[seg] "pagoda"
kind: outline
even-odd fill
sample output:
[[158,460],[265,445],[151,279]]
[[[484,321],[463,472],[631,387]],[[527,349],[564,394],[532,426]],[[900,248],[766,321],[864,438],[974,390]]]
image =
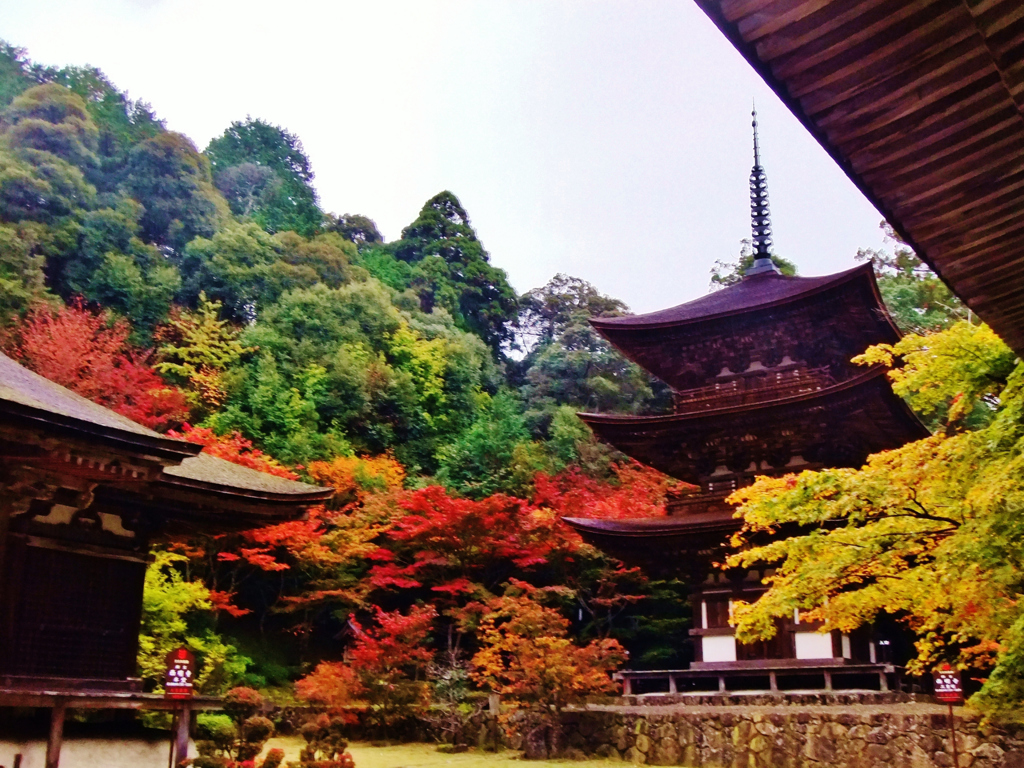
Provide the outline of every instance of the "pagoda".
[[869,455],[925,437],[929,433],[901,398],[892,393],[884,368],[853,365],[850,360],[871,345],[896,342],[900,335],[881,299],[870,264],[824,277],[783,276],[770,257],[772,243],[766,174],[760,160],[754,112],[754,162],[750,184],[754,262],[739,281],[696,300],[650,314],[590,320],[598,332],[627,357],[668,384],[674,392],[674,411],[668,415],[630,416],[585,413],[580,416],[598,437],[639,461],[687,483],[694,491],[670,500],[667,517],[653,520],[567,519],[587,541],[627,561],[643,564],[649,571],[686,578],[692,586],[694,657],[688,677],[714,672],[723,691],[728,673],[766,672],[774,690],[780,670],[816,669],[828,688],[835,668],[862,672],[883,660],[869,630],[853,636],[822,633],[795,614],[769,642],[738,644],[728,623],[734,599],[752,600],[765,590],[763,572],[730,572],[714,566],[723,560],[727,540],[741,525],[726,497],[761,475],[774,476],[805,470],[861,466]]

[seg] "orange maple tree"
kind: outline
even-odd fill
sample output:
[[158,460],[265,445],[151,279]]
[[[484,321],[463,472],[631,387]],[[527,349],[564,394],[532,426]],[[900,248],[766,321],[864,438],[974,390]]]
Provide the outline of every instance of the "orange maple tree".
[[521,709],[525,715],[516,726],[526,737],[527,756],[542,757],[560,752],[561,736],[560,710],[568,703],[585,695],[615,691],[618,687],[609,674],[626,660],[628,654],[616,640],[605,638],[580,646],[569,637],[570,622],[557,609],[543,605],[545,598],[559,589],[539,589],[519,580],[511,579],[504,596],[491,601],[480,628],[481,649],[471,660],[471,676],[481,687],[504,695],[515,709]]

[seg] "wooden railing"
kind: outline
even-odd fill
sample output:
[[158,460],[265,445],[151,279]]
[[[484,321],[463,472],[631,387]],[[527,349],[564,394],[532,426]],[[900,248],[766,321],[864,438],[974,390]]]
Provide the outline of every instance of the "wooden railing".
[[757,403],[821,390],[835,383],[826,367],[813,369],[799,368],[741,377],[695,389],[675,392],[675,407],[677,413],[689,413],[738,405]]

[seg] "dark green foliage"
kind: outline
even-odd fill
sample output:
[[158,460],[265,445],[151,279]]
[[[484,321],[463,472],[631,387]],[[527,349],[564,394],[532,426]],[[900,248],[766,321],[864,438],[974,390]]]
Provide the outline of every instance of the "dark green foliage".
[[95,166],[96,129],[79,97],[57,85],[43,85],[29,89],[14,99],[3,112],[0,121],[0,217],[11,222],[29,220],[49,223],[73,213],[80,208],[90,209],[95,203],[96,189],[87,182],[82,170]]
[[858,252],[857,259],[863,261],[870,260],[873,264],[880,292],[890,313],[900,330],[906,333],[924,333],[948,328],[955,321],[968,318],[969,311],[949,289],[898,236],[887,223],[883,222],[881,226],[886,235],[886,240],[894,245],[894,253],[873,249],[863,249]]
[[6,325],[19,313],[28,308],[32,303],[44,299],[47,294],[43,268],[46,261],[39,251],[31,230],[10,225],[0,224],[0,325]]
[[408,290],[416,299],[417,306],[420,306],[420,299],[411,288],[414,276],[419,273],[415,266],[396,258],[389,246],[378,247],[371,246],[365,248],[359,253],[358,264],[374,277],[395,290],[400,292]]
[[409,466],[432,467],[439,443],[471,422],[477,394],[485,386],[493,386],[494,368],[481,341],[455,328],[450,318],[440,313],[428,316],[395,305],[393,292],[373,279],[332,288],[321,282],[306,288],[285,292],[244,335],[244,344],[261,348],[261,355],[229,376],[231,395],[224,411],[215,417],[218,429],[238,429],[281,458],[302,462],[327,457],[351,444],[360,451],[378,453],[391,449]]
[[279,257],[277,245],[272,236],[253,223],[240,223],[231,222],[208,237],[197,237],[187,244],[179,259],[181,272],[185,276],[182,288],[182,298],[189,306],[197,306],[200,293],[205,292],[209,299],[223,303],[225,316],[235,322],[253,322],[259,306],[275,298],[266,296],[267,290],[274,281],[274,269]]
[[54,156],[83,170],[95,167],[97,163],[98,130],[87,110],[85,102],[78,95],[57,84],[45,84],[28,89],[13,100],[3,113],[3,126],[8,146],[15,152],[31,162],[43,162],[41,154]]
[[688,631],[693,624],[689,601],[690,585],[678,579],[649,581],[645,598],[631,608],[619,623],[624,627],[613,634],[631,649],[631,667],[639,669],[674,669],[685,668],[693,658],[692,640]]
[[379,244],[383,244],[383,239],[374,221],[367,217],[359,214],[345,214],[340,216],[327,215],[325,223],[325,229],[336,232],[346,239],[359,246]]
[[0,40],[0,108],[8,105],[18,95],[36,85],[51,83],[66,87],[81,98],[98,130],[98,149],[100,165],[90,180],[104,191],[110,191],[111,178],[129,148],[164,131],[164,126],[145,102],[130,99],[113,85],[100,70],[95,68],[70,66],[59,69],[32,64],[23,50]]
[[35,153],[30,162],[0,148],[0,216],[4,221],[15,222],[26,220],[47,223],[53,223],[82,209],[87,210],[95,206],[96,189],[89,184],[79,169],[48,153]]
[[408,285],[418,294],[423,311],[430,312],[436,306],[443,307],[452,314],[459,326],[480,336],[496,352],[513,337],[509,325],[517,309],[517,298],[503,271],[490,265],[488,256],[471,225],[467,213],[453,193],[445,191],[427,201],[416,220],[402,231],[402,239],[390,245],[391,253],[398,259],[414,266]]
[[550,431],[560,407],[571,406],[571,410],[632,413],[656,412],[668,406],[668,389],[615,351],[589,324],[589,318],[616,316],[626,313],[625,304],[602,294],[585,281],[559,273],[544,287],[532,290],[520,298],[520,311],[516,326],[519,348],[528,354],[513,366],[512,377],[524,401],[526,422],[534,436],[554,439],[553,446],[564,461],[578,461],[579,431],[589,434],[585,427],[572,421],[569,413],[560,414],[559,438]]
[[235,214],[250,217],[270,233],[291,230],[310,237],[320,229],[323,219],[312,184],[313,176],[309,161],[298,138],[284,129],[250,117],[244,121],[232,123],[222,136],[211,141],[205,152],[211,163],[217,186],[228,200]]
[[31,63],[25,50],[11,45],[5,41],[0,40],[0,107],[6,106],[19,94],[38,82],[30,75]]
[[617,317],[628,313],[628,307],[621,301],[601,294],[592,284],[580,279],[559,272],[545,286],[528,291],[519,300],[519,311],[515,326],[522,350],[528,351],[539,345],[550,343],[563,334],[570,325],[578,325],[581,319],[596,317]]
[[52,75],[51,81],[69,89],[82,98],[90,115],[98,130],[98,166],[90,174],[90,180],[103,192],[113,192],[120,179],[120,172],[128,152],[136,145],[165,131],[163,122],[157,118],[147,103],[129,99],[125,93],[119,90],[97,69],[89,67],[65,67]]
[[551,469],[550,461],[540,445],[532,442],[522,412],[522,406],[511,392],[503,391],[485,403],[477,418],[468,429],[440,450],[440,467],[437,474],[438,481],[464,495],[478,499],[497,493],[527,496],[535,472]]
[[137,144],[128,155],[121,189],[144,206],[144,212],[140,220],[142,235],[145,240],[179,253],[192,238],[213,236],[224,217],[224,201],[213,187],[208,163],[187,137],[177,133],[165,132]]
[[[746,270],[753,266],[755,259],[750,240],[743,240],[739,257],[736,262],[730,262],[716,261],[711,271],[711,288],[725,287],[739,282],[743,277]],[[785,275],[797,275],[797,269],[795,264],[780,256],[772,253],[771,258],[776,267]]]

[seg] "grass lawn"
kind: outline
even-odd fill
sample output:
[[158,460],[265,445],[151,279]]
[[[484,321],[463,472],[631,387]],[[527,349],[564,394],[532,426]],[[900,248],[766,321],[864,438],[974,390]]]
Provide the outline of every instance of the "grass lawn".
[[[383,747],[377,747],[358,742],[352,744],[349,749],[354,758],[357,768],[458,768],[511,768],[517,764],[521,768],[551,768],[555,766],[584,765],[588,768],[622,768],[623,763],[603,760],[594,760],[583,763],[562,760],[542,761],[521,761],[518,752],[507,750],[500,753],[483,752],[474,750],[457,754],[446,754],[438,752],[435,744],[405,744]],[[286,760],[297,760],[303,741],[298,737],[272,739],[267,748],[276,747],[286,750]]]

